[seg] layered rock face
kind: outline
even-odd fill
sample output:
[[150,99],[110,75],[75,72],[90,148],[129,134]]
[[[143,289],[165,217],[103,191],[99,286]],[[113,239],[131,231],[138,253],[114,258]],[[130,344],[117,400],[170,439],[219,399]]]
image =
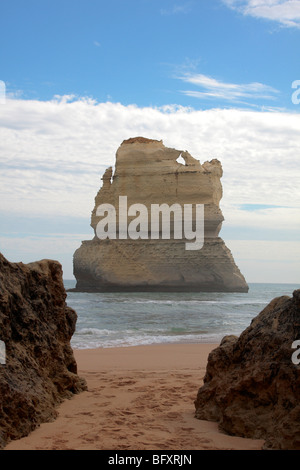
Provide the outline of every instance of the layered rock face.
[[8,262],[0,253],[0,340],[5,349],[0,366],[0,448],[4,447],[7,442],[27,435],[41,423],[55,419],[57,415],[56,407],[61,401],[87,389],[85,381],[77,375],[77,367],[70,344],[71,338],[74,332],[77,318],[76,312],[66,305],[66,293],[63,285],[61,265],[57,261],[45,260],[28,264]]
[[[228,291],[247,292],[248,288],[246,281],[236,265],[230,251],[219,236],[223,218],[219,205],[222,194],[221,178],[222,174],[222,165],[217,159],[201,164],[187,152],[165,147],[161,141],[139,137],[125,140],[117,151],[114,175],[112,168],[108,168],[102,178],[103,184],[95,199],[95,206],[92,212],[91,225],[96,233],[92,241],[83,241],[81,246],[74,254],[74,274],[77,281],[76,290],[83,291],[193,291]],[[153,229],[153,208],[165,205],[169,208],[180,207],[183,224],[185,206],[191,206],[190,220],[195,234],[198,230],[199,214],[196,209],[197,205],[202,205],[204,209],[204,244],[198,249],[191,245],[198,240],[188,241],[184,236],[186,232],[182,230],[182,237],[178,237],[175,212],[169,211],[170,228],[169,235],[164,233],[162,216],[160,225]],[[115,208],[116,221],[114,239],[110,236],[105,239],[99,237],[97,229],[101,217],[97,208],[106,203]],[[139,229],[139,234],[128,236],[132,224]],[[123,218],[124,208],[127,213],[127,220]],[[180,157],[184,160],[183,164],[177,161]]]
[[300,449],[300,364],[293,360],[293,355],[300,356],[300,352],[294,349],[294,341],[300,340],[300,290],[295,290],[292,298],[285,296],[276,298],[253,320],[251,324],[239,337],[228,336],[223,339],[219,347],[212,351],[209,357],[203,386],[199,389],[195,405],[197,418],[219,422],[222,430],[232,435],[258,439],[265,439],[265,448],[276,449]]

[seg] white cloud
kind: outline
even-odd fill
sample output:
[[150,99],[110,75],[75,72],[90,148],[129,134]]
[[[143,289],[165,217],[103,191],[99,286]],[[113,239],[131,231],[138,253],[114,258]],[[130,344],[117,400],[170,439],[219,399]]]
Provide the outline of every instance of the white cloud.
[[226,240],[226,244],[233,254],[241,271],[249,283],[254,282],[289,283],[294,284],[299,283],[300,242],[271,241],[243,240]]
[[[88,221],[94,204],[94,199],[101,184],[101,178],[107,166],[114,165],[116,150],[123,140],[137,135],[162,140],[166,146],[188,151],[201,162],[217,157],[222,163],[224,173],[222,178],[223,194],[221,205],[225,219],[222,231],[229,229],[235,239],[244,229],[243,239],[253,237],[253,230],[272,231],[274,240],[279,229],[281,240],[296,240],[299,232],[299,220],[300,194],[299,190],[300,114],[284,112],[258,112],[234,109],[214,109],[199,111],[174,105],[158,108],[140,108],[134,105],[124,106],[119,103],[98,103],[89,99],[57,98],[44,102],[31,100],[7,99],[6,104],[0,106],[0,206],[2,221],[23,217],[30,219],[37,218],[36,233],[23,235],[24,230],[21,225],[13,240],[10,234],[2,231],[2,242],[0,250],[12,260],[22,260],[22,252],[25,262],[47,256],[66,260],[66,271],[71,273],[73,250],[80,246],[81,236],[76,234],[75,217],[87,220],[86,232],[92,237],[93,233]],[[65,238],[48,233],[48,238],[42,237],[40,227],[41,220],[62,220],[66,221],[66,230],[74,234],[73,238],[65,234]],[[239,209],[242,204],[266,204],[280,207],[251,212]],[[239,266],[243,257],[240,249],[237,255],[232,252]],[[85,230],[85,224],[81,224],[79,231]],[[73,229],[68,229],[68,219]],[[292,260],[292,250],[287,257]],[[55,225],[53,232],[60,229]]]
[[245,100],[275,100],[279,92],[279,91],[270,86],[257,82],[245,84],[226,83],[203,74],[191,73],[185,73],[178,77],[178,78],[187,83],[193,84],[202,89],[201,91],[195,90],[188,90],[182,91],[183,94],[197,98],[204,99],[216,99],[226,101],[232,103],[245,103]]
[[79,245],[81,240],[91,239],[91,237],[86,234],[74,234],[68,233],[64,234],[51,234],[51,235],[42,237],[38,234],[25,237],[14,237],[0,236],[0,246],[2,246],[14,253],[17,243],[22,247],[22,253],[28,255],[29,255],[31,261],[36,253],[43,253],[43,257],[46,259],[51,259],[55,253],[56,255],[66,253],[66,251],[74,251]]
[[[255,210],[244,210],[237,205],[226,205],[222,204],[223,212],[228,215],[223,226],[229,228],[231,233],[236,233],[237,237],[242,232],[242,237],[250,241],[253,236],[261,238],[265,240],[285,238],[296,239],[299,243],[300,226],[299,205],[292,207],[258,208]],[[291,200],[291,205],[293,204]]]
[[300,27],[300,0],[222,0],[227,6],[236,10],[246,15],[249,15],[258,18],[262,18],[274,21],[288,27]]
[[161,109],[122,105],[118,103],[97,103],[91,100],[79,99],[71,102],[56,99],[46,102],[23,100],[7,100],[6,104],[0,107],[0,149],[1,181],[0,194],[3,211],[32,215],[55,214],[82,216],[91,211],[96,193],[101,183],[100,179],[106,167],[114,164],[116,151],[121,142],[125,139],[139,135],[163,140],[166,146],[187,150],[201,161],[219,158],[223,164],[224,175],[222,180],[224,192],[223,203],[258,203],[292,207],[300,205],[299,183],[297,178],[299,174],[300,114],[273,112],[253,112],[234,109],[228,110],[214,109],[200,111],[174,106],[168,106]]
[[57,260],[62,264],[64,279],[73,279],[73,270],[72,259],[74,251],[80,246],[82,240],[88,240],[92,238],[89,234],[81,234],[67,233],[59,235],[60,234],[50,234],[47,236],[41,236],[38,232],[36,235],[11,237],[7,236],[0,236],[0,252],[11,262],[18,262],[29,263],[33,261],[44,259],[53,259]]

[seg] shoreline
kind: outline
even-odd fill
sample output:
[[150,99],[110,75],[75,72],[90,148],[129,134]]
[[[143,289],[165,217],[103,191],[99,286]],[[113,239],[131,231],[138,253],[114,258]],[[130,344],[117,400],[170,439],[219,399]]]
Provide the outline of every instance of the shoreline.
[[[192,355],[197,355],[198,347],[202,355],[205,354],[206,358],[211,350],[218,346],[220,342],[165,342],[163,343],[155,343],[135,345],[110,346],[106,347],[86,348],[73,348],[78,368],[78,373],[80,376],[80,370],[84,371],[89,370],[97,370],[102,371],[110,369],[113,365],[116,370],[150,370],[148,369],[159,370],[168,369],[170,365],[170,354],[173,354],[171,364],[175,365],[176,369],[186,365],[187,356],[193,359],[193,366],[197,366],[194,362],[198,360]],[[200,357],[200,367],[203,367],[202,360]],[[105,360],[102,362],[98,361],[100,357]],[[159,361],[157,362],[157,355],[159,355]],[[138,356],[135,355],[138,351]]]
[[218,343],[170,343],[147,345],[90,349],[73,349],[78,368],[78,374],[87,380],[88,390],[64,401],[58,408],[58,416],[54,422],[42,424],[28,436],[9,443],[4,450],[187,450],[261,450],[264,441],[226,435],[218,431],[218,423],[199,420],[194,417],[194,401],[205,374],[208,354]]

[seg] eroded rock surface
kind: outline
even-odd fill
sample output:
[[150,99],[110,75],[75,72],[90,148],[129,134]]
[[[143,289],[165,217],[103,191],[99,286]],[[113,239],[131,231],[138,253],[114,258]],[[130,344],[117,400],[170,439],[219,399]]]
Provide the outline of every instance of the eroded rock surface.
[[[248,287],[246,281],[236,265],[230,251],[218,235],[224,218],[219,206],[222,195],[221,177],[223,168],[217,159],[201,164],[187,152],[165,147],[162,141],[138,137],[125,140],[117,151],[114,175],[112,168],[108,168],[102,178],[103,184],[96,196],[91,218],[91,225],[95,233],[94,240],[83,241],[81,246],[74,254],[74,274],[77,280],[76,290],[81,291],[152,291],[227,291],[248,292]],[[170,207],[174,204],[197,206],[195,204],[204,204],[204,247],[198,250],[187,250],[184,237],[176,239],[172,224],[169,239],[163,239],[161,230],[157,239],[152,238],[150,219],[151,209],[155,204],[159,205],[166,204]],[[149,215],[145,230],[138,239],[122,238],[120,234],[124,230],[119,218],[119,197],[126,196],[128,208],[135,204],[141,204],[146,207]],[[97,235],[97,225],[100,219],[96,209],[103,204],[109,204],[116,208],[116,239],[100,239]],[[128,214],[128,225],[135,217]],[[185,165],[178,162],[179,157],[183,158]],[[193,223],[197,217],[193,212]]]
[[195,404],[197,418],[219,422],[221,429],[229,434],[258,439],[265,439],[265,448],[276,449],[300,449],[300,365],[293,363],[292,356],[295,351],[292,346],[295,341],[300,339],[300,290],[295,290],[292,298],[285,296],[275,298],[257,317],[253,319],[250,325],[239,337],[231,336],[225,336],[219,347],[212,351],[209,355],[204,384],[199,390]]
[[57,415],[57,405],[67,398],[86,389],[86,381],[77,375],[77,366],[70,343],[71,338],[75,330],[77,315],[75,311],[66,305],[66,293],[63,285],[61,265],[57,261],[45,260],[28,264],[8,262],[0,253],[0,339],[5,345],[4,359],[0,365],[0,448],[4,447],[10,440],[26,436],[41,423],[53,420]]

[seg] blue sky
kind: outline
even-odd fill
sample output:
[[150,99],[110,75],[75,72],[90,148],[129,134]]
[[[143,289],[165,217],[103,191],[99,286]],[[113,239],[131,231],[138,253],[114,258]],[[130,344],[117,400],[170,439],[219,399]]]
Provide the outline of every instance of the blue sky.
[[224,172],[222,208],[225,218],[221,234],[249,282],[298,282],[300,269],[299,217],[300,197],[299,192],[300,104],[291,97],[300,98],[299,46],[300,42],[300,0],[107,0],[2,0],[0,22],[0,80],[6,91],[5,103],[0,99],[0,249],[10,260],[27,262],[45,257],[58,259],[62,262],[66,279],[72,277],[72,255],[82,240],[92,238],[89,219],[102,174],[107,166],[114,164],[115,153],[122,140],[138,135],[162,139],[167,146],[187,150],[202,162],[217,157],[222,163]]
[[240,106],[266,106],[292,108],[291,97],[291,83],[298,77],[299,65],[297,44],[300,40],[300,12],[299,5],[296,25],[288,27],[283,22],[243,14],[241,10],[229,8],[229,1],[215,0],[182,1],[160,0],[62,0],[3,0],[1,7],[0,31],[1,39],[1,79],[7,83],[8,91],[18,93],[25,99],[51,99],[55,94],[66,95],[89,96],[99,101],[121,102],[125,105],[134,103],[140,106],[160,106],[174,103],[203,109],[213,106],[230,106],[234,103]]

